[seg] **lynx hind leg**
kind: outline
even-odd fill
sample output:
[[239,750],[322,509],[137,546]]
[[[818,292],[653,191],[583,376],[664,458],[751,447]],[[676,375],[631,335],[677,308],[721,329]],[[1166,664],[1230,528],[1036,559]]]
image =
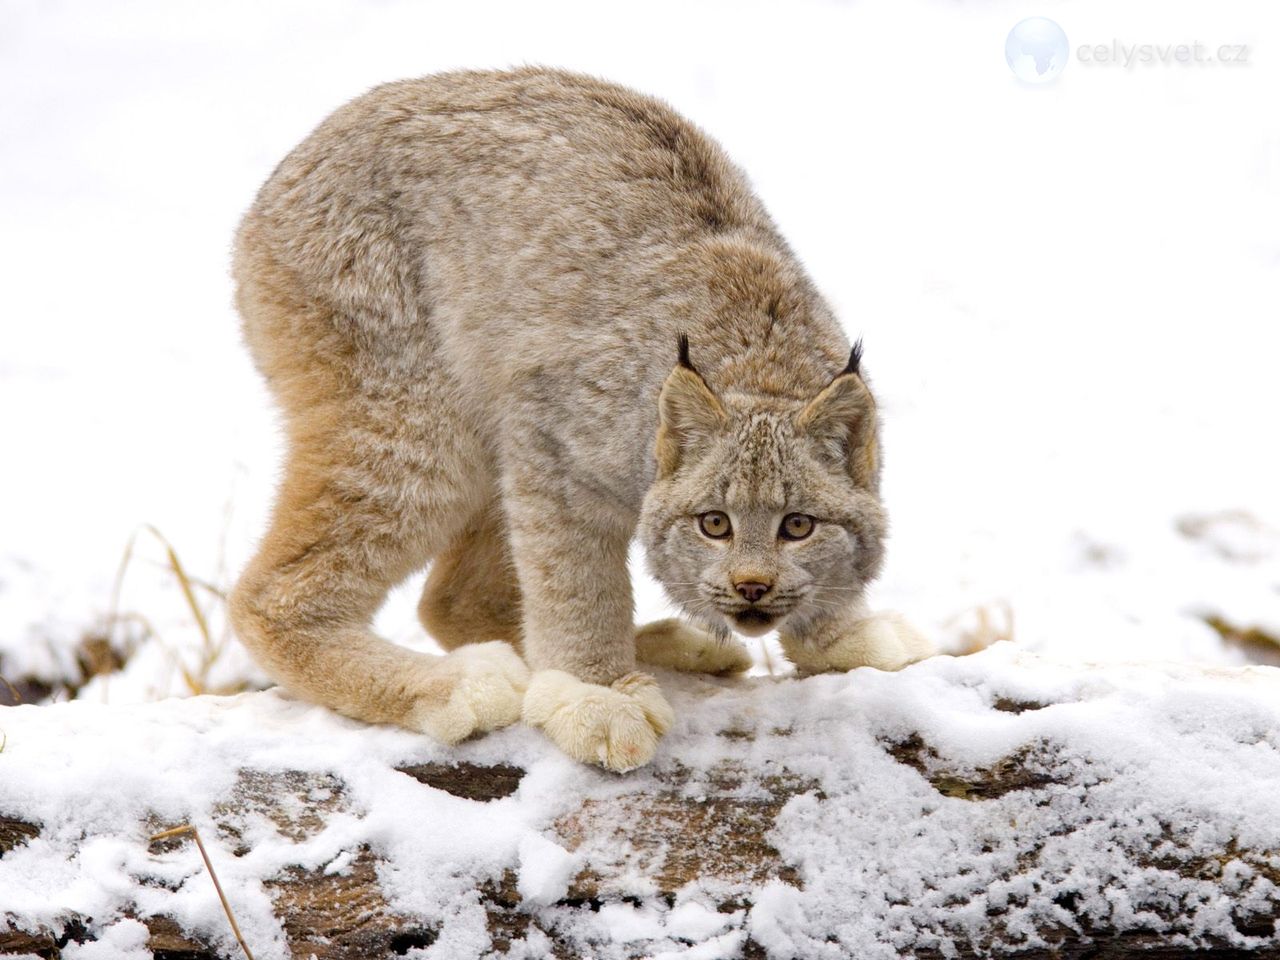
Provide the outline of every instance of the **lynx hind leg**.
[[495,503],[479,513],[474,521],[440,554],[433,560],[418,609],[419,617],[427,632],[445,649],[453,650],[466,645],[502,639],[520,651],[521,619],[520,590],[512,559],[506,528],[499,505]]
[[[505,643],[489,643],[441,658],[405,650],[374,635],[368,625],[388,590],[424,562],[480,504],[475,502],[480,483],[460,483],[455,477],[473,478],[475,455],[462,431],[449,428],[439,409],[425,410],[410,393],[430,384],[408,384],[373,399],[353,392],[336,359],[320,347],[297,349],[297,344],[319,344],[337,324],[322,310],[304,301],[267,269],[245,270],[246,251],[242,247],[239,301],[251,345],[289,420],[290,450],[269,531],[231,596],[230,615],[237,635],[269,674],[296,695],[365,722],[397,724],[449,742],[518,721],[528,673],[518,655]],[[304,335],[285,338],[289,329]]]
[[350,475],[340,482],[312,477],[309,470],[291,464],[270,531],[233,593],[230,613],[238,636],[272,677],[295,694],[365,722],[398,724],[450,743],[518,721],[528,670],[510,645],[493,641],[437,658],[395,646],[373,634],[368,625],[389,589],[424,561],[416,531],[405,526],[414,522],[394,500],[385,512],[376,510],[377,497],[368,493],[358,498],[348,486]]
[[731,636],[719,637],[672,617],[639,627],[636,634],[637,659],[649,665],[682,672],[730,675],[744,672],[752,667],[752,658],[744,646]]
[[286,485],[269,534],[232,595],[231,614],[237,634],[271,676],[297,695],[368,723],[392,723],[426,733],[447,744],[518,721],[528,672],[518,654],[506,643],[492,641],[436,658],[391,644],[371,632],[368,625],[389,589],[423,561],[410,530],[398,529],[408,518],[368,515],[370,496],[357,507],[358,498],[329,483],[308,484],[296,469],[286,472]]

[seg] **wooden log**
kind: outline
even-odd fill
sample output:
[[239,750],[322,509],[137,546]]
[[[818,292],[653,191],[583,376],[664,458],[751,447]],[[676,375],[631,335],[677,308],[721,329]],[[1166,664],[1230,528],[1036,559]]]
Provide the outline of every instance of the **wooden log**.
[[[475,945],[488,927],[491,955],[640,956],[704,945],[723,957],[785,957],[885,945],[919,957],[1182,957],[1193,942],[1202,958],[1280,957],[1280,846],[1271,791],[1280,780],[1280,675],[1264,667],[1241,672],[1050,665],[1006,649],[890,675],[872,671],[805,681],[666,679],[682,721],[655,764],[625,777],[578,772],[535,731],[516,729],[479,744],[446,750],[399,733],[330,722],[324,712],[268,693],[134,708],[117,724],[113,708],[21,707],[7,730],[21,747],[3,755],[12,790],[0,791],[0,852],[11,891],[43,826],[24,802],[50,816],[48,855],[71,858],[101,830],[117,849],[181,824],[130,820],[149,809],[184,810],[222,860],[260,854],[229,874],[254,883],[251,932],[261,940],[282,936],[294,956],[331,960],[396,955],[461,935]],[[161,960],[237,957],[240,949],[205,909],[199,930],[183,928],[165,890],[182,890],[188,917],[205,869],[193,852],[166,854],[193,841],[183,834],[153,844],[165,868],[132,870],[138,893],[114,891],[110,918],[39,912],[49,928],[0,904],[0,953],[57,958],[69,943],[97,939],[130,903]],[[128,795],[120,818],[85,819],[83,836],[55,799],[20,788],[23,770],[33,769],[48,789],[76,785],[39,745],[77,743],[77,725],[104,724],[125,744],[135,721],[152,736],[176,718],[192,723],[175,728],[165,777],[146,780],[169,797]],[[453,838],[432,823],[419,848],[414,810],[458,819],[461,840],[439,886],[433,864],[407,860],[419,849],[453,855]],[[231,785],[182,796],[205,736],[212,737],[220,772],[239,769]],[[280,756],[306,757],[311,770],[280,770]],[[428,756],[435,762],[393,768],[389,757]],[[282,750],[279,739],[296,721],[298,738]],[[253,730],[259,718],[272,718],[264,735]]]
[[[774,881],[799,886],[801,877],[768,841],[775,817],[789,798],[817,791],[815,783],[791,776],[763,776],[725,763],[690,792],[691,771],[677,768],[645,791],[590,798],[553,826],[560,843],[579,854],[584,864],[552,911],[529,910],[520,897],[513,869],[479,889],[496,956],[535,930],[543,932],[555,957],[578,957],[581,951],[559,934],[556,921],[581,911],[596,911],[611,901],[672,903],[686,883],[711,881],[738,888]],[[294,956],[336,960],[401,955],[410,948],[430,946],[437,934],[434,917],[405,915],[390,908],[379,886],[377,858],[364,846],[354,851],[350,867],[339,875],[291,867],[267,883]],[[285,836],[301,841],[321,830],[328,814],[347,808],[339,776],[292,772],[270,775],[245,770],[235,796],[213,813],[223,840],[234,842],[245,813],[266,813]],[[939,794],[977,803],[1014,791],[1026,791],[1029,802],[1054,781],[1031,751],[1021,751],[986,769],[957,773],[918,735],[886,747],[888,752],[927,777]],[[1034,960],[1053,957],[1156,958],[1188,956],[1187,951],[1157,933],[1139,929],[1112,930],[1082,922],[1078,931],[1064,927],[1039,931],[1050,946],[1027,949],[994,936],[982,947],[962,947],[955,957],[1012,954]],[[518,767],[459,763],[402,768],[425,786],[481,803],[513,794],[523,772]],[[149,947],[160,960],[210,960],[237,955],[211,945],[162,915],[143,918],[150,931]],[[70,917],[62,931],[9,929],[0,933],[0,953],[58,958],[69,939],[92,939],[86,918]],[[1239,912],[1240,931],[1271,939],[1253,952],[1211,941],[1193,955],[1204,960],[1280,957],[1280,942],[1274,934],[1280,903],[1269,911]],[[1147,866],[1212,877],[1228,859],[1249,859],[1252,852],[1225,848],[1218,861],[1164,862],[1153,855]],[[0,854],[39,835],[39,826],[13,817],[0,818]],[[653,890],[641,899],[618,885],[638,867],[652,880]],[[636,855],[625,864],[611,863],[605,854],[624,836]],[[739,944],[739,957],[765,957],[765,951],[748,937]],[[751,904],[737,898],[719,904],[725,913],[749,908]],[[190,841],[174,837],[155,846],[157,850]],[[916,950],[915,956],[942,958],[940,951]]]

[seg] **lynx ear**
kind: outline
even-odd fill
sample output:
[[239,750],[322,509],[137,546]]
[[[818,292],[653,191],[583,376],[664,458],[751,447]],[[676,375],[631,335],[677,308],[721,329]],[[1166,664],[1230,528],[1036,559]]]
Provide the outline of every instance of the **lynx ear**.
[[797,415],[796,425],[823,445],[833,462],[845,465],[855,483],[874,492],[878,489],[878,449],[876,404],[859,373],[861,341],[853,347],[848,366]]
[[659,394],[659,424],[656,443],[656,455],[659,477],[667,477],[676,470],[685,451],[719,431],[728,421],[727,412],[689,360],[688,338],[682,335],[679,339],[679,363],[667,377]]

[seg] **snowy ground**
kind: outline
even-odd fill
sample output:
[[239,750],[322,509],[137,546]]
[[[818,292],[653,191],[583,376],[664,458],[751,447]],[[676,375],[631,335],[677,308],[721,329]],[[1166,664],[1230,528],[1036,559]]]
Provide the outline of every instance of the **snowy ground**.
[[[528,728],[514,728],[451,750],[389,728],[369,728],[271,692],[114,707],[84,702],[10,709],[2,717],[9,742],[0,757],[0,810],[41,825],[41,835],[0,858],[0,905],[28,928],[60,929],[73,913],[100,942],[66,948],[67,958],[147,957],[141,918],[161,913],[230,957],[238,953],[214,890],[194,847],[149,853],[146,838],[161,826],[189,822],[199,828],[246,940],[260,960],[287,957],[285,934],[265,882],[288,866],[341,874],[363,844],[380,860],[379,884],[397,912],[434,931],[435,943],[419,955],[437,959],[481,957],[491,943],[474,887],[512,869],[525,913],[582,957],[737,957],[748,937],[772,957],[896,957],[911,949],[969,947],[992,938],[1033,947],[1044,929],[1156,931],[1169,943],[1270,946],[1244,918],[1273,911],[1280,894],[1280,675],[1266,667],[1211,671],[1190,667],[1066,665],[1001,644],[971,658],[939,658],[894,675],[865,670],[844,676],[738,681],[664,678],[679,719],[653,766],[624,778],[577,766]],[[745,773],[737,794],[750,797],[769,777],[808,783],[779,811],[766,838],[796,873],[793,879],[717,884],[704,877],[673,890],[674,903],[654,895],[658,860],[636,858],[628,841],[637,824],[573,847],[552,824],[583,806],[643,790],[645,818],[654,813],[653,796],[673,774],[687,776],[685,794],[711,794],[726,764]],[[306,838],[292,837],[243,794],[245,771],[337,774],[312,802],[340,789],[346,804]],[[393,767],[436,760],[515,764],[527,770],[513,795],[484,804],[425,787]],[[930,761],[963,776],[1024,752],[1038,776],[1031,788],[967,798],[891,753],[914,735],[929,747]],[[579,871],[623,863],[599,912],[557,904]],[[508,956],[547,956],[545,935],[534,929]]]
[[[590,4],[248,3],[181,5],[142,1],[10,4],[0,55],[0,201],[6,297],[0,388],[8,454],[0,480],[0,675],[75,677],[75,644],[115,609],[113,643],[131,658],[124,671],[89,685],[80,696],[114,703],[237,686],[255,675],[228,637],[216,593],[192,586],[209,624],[203,635],[150,523],[172,544],[189,577],[222,590],[235,578],[263,524],[280,452],[272,410],[239,344],[227,273],[229,239],[238,216],[276,161],[336,104],[382,80],[454,67],[541,62],[596,72],[663,96],[722,140],[742,165],[853,333],[862,335],[886,415],[887,491],[896,532],[877,602],[901,608],[956,650],[978,635],[1012,635],[1023,647],[1065,655],[1239,663],[1245,654],[1222,644],[1201,614],[1280,633],[1280,460],[1274,439],[1277,278],[1280,272],[1280,133],[1273,92],[1280,87],[1280,8],[1273,4],[935,3],[650,3],[637,7]],[[1008,27],[1033,13],[1057,18],[1072,43],[1248,44],[1248,64],[1101,66],[1075,62],[1047,89],[1020,85],[1001,55]],[[413,620],[413,586],[385,610],[381,627],[400,642],[431,645]],[[667,612],[655,585],[640,583],[640,617]],[[115,604],[111,588],[128,541],[139,540]]]

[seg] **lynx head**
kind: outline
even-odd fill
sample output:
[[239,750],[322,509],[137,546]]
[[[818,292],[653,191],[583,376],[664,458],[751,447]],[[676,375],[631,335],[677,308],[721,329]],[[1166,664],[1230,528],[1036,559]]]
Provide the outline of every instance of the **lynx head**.
[[878,495],[877,417],[874,401],[859,372],[860,345],[853,348],[848,366],[814,397],[798,401],[726,392],[718,396],[689,361],[687,341],[681,337],[680,361],[661,388],[656,448],[657,478],[645,498],[640,528],[651,572],[686,612],[721,635],[729,629],[756,636],[785,624],[795,630],[803,621],[852,605],[881,567],[886,520]]

